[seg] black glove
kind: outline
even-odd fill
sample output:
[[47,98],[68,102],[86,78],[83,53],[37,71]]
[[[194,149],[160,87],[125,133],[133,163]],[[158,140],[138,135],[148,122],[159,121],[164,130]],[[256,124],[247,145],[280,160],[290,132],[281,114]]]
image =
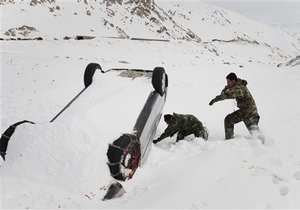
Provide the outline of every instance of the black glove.
[[211,106],[216,102],[216,99],[212,99],[209,103],[210,107]]
[[159,140],[153,140],[154,145],[155,144],[159,142]]

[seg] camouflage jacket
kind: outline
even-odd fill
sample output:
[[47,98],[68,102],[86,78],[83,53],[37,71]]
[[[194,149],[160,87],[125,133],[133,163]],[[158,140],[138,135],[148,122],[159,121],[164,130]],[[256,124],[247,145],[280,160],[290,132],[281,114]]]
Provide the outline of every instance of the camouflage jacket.
[[230,88],[227,86],[222,90],[221,94],[215,97],[215,102],[227,99],[235,99],[237,103],[237,107],[241,110],[245,112],[253,114],[257,114],[257,109],[255,101],[252,96],[250,92],[246,86],[247,85],[247,81],[238,78],[237,82],[234,86]]
[[195,116],[188,114],[179,114],[173,113],[172,117],[168,126],[158,139],[159,140],[161,140],[165,138],[170,136],[171,137],[178,132],[181,131],[185,133],[190,134],[195,133],[195,136],[199,137],[201,132],[203,132],[204,129],[202,124]]

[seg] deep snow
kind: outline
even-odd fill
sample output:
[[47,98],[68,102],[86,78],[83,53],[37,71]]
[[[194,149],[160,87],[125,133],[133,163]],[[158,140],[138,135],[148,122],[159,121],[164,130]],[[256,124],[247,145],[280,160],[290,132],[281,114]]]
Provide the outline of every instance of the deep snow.
[[[1,189],[0,208],[47,208],[51,209],[66,208],[121,208],[132,209],[169,208],[178,209],[219,208],[300,208],[300,174],[299,133],[300,114],[298,103],[300,66],[276,68],[276,64],[296,55],[299,45],[292,49],[291,45],[286,45],[285,50],[279,50],[284,56],[266,53],[273,50],[269,47],[244,43],[201,43],[171,40],[170,42],[151,42],[100,38],[88,41],[62,40],[28,41],[1,41],[1,132],[16,121],[26,119],[34,121],[36,125],[22,125],[17,129],[10,142],[7,153],[7,160],[0,168]],[[107,186],[112,180],[109,175],[106,153],[109,144],[122,133],[132,131],[135,120],[152,88],[150,79],[142,77],[133,79],[120,77],[116,71],[105,74],[97,73],[91,87],[64,113],[53,123],[48,123],[83,87],[83,73],[87,63],[98,62],[105,69],[119,67],[153,69],[157,66],[164,67],[169,77],[169,90],[163,113],[190,113],[198,117],[207,127],[210,133],[208,142],[198,138],[174,144],[176,137],[170,138],[152,146],[147,160],[137,171],[132,179],[122,183],[126,191],[123,197],[108,201],[101,201]],[[216,103],[211,108],[207,103],[220,92],[225,85],[225,76],[232,71],[242,78],[248,80],[248,86],[256,101],[261,118],[260,127],[266,138],[266,144],[262,145],[260,140],[251,137],[243,124],[239,124],[235,127],[236,139],[224,141],[223,119],[226,115],[236,109],[235,102],[230,100]],[[166,125],[162,120],[158,126],[157,137],[165,129]],[[213,49],[221,53],[217,55]]]

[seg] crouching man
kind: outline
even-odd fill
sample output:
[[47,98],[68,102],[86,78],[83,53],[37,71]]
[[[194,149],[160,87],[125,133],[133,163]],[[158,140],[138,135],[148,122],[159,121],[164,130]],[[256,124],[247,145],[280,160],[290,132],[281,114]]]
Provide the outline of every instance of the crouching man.
[[168,125],[164,132],[162,133],[158,139],[152,141],[155,145],[158,141],[159,142],[167,137],[171,137],[177,133],[177,137],[176,142],[182,140],[187,136],[192,134],[196,137],[200,137],[206,140],[208,139],[208,133],[206,127],[204,127],[200,121],[194,116],[189,114],[181,114],[173,113],[173,115],[169,114],[164,115],[164,120]]

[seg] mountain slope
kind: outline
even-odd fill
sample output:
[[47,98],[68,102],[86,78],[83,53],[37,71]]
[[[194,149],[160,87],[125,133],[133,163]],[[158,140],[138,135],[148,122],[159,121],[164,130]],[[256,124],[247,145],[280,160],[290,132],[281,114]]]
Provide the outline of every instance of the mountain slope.
[[[179,25],[184,25],[200,37],[203,42],[211,44],[215,46],[217,51],[228,53],[226,46],[234,45],[238,48],[249,47],[257,49],[257,54],[247,55],[247,60],[259,59],[254,56],[261,56],[262,60],[267,57],[276,60],[282,60],[291,59],[297,55],[299,55],[300,49],[300,43],[298,39],[283,31],[259,23],[249,19],[237,13],[208,4],[196,2],[181,2],[173,3],[162,1],[158,1],[157,4],[161,6]],[[228,55],[231,56],[237,57],[233,55]]]
[[[66,1],[58,2],[54,1],[27,1],[4,3],[2,2],[4,23],[2,28],[4,35],[10,35],[5,32],[13,25],[17,28],[24,25],[29,25],[39,31],[41,36],[49,37],[62,38],[61,33],[65,36],[88,35],[100,37],[103,36],[110,36],[123,38],[136,37],[148,38],[181,39],[200,41],[200,38],[188,30],[177,24],[153,2],[149,1],[136,2],[134,1],[84,1],[70,2]],[[20,15],[14,17],[13,24],[11,16],[16,13]],[[23,37],[20,33],[13,37]],[[52,27],[50,31],[48,27]]]
[[[160,0],[155,1],[107,1],[79,1],[75,2],[63,1],[33,1],[1,1],[1,8],[3,22],[1,34],[2,39],[14,39],[35,38],[51,40],[56,39],[69,39],[84,36],[91,38],[111,37],[128,39],[133,38],[195,41],[204,43],[203,47],[214,53],[218,56],[223,54],[225,58],[221,59],[224,64],[234,65],[239,68],[261,60],[269,59],[271,64],[276,66],[280,63],[288,61],[299,55],[300,47],[300,40],[295,37],[277,29],[255,22],[236,13],[207,4],[199,2],[168,2]],[[240,49],[250,47],[257,52],[251,55],[247,54],[240,55],[235,52],[228,52],[232,45]],[[239,59],[233,62],[232,57]]]

